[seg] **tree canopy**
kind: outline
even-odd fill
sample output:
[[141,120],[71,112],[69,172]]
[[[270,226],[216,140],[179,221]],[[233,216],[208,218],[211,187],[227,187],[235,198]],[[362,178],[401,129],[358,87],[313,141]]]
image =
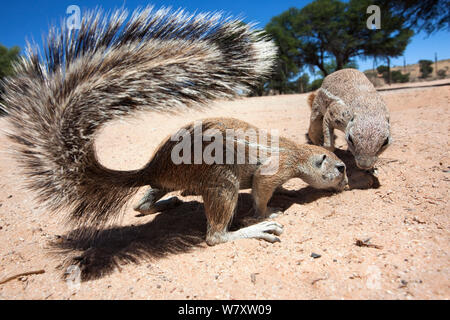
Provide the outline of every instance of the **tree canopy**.
[[335,71],[352,65],[355,58],[360,56],[381,58],[401,56],[414,33],[411,29],[404,26],[405,20],[404,16],[392,14],[389,6],[381,7],[381,29],[372,30],[367,28],[367,8],[372,4],[373,0],[351,0],[347,2],[336,0],[317,0],[300,9],[292,8],[273,18],[267,25],[265,29],[267,33],[271,35],[279,47],[279,65],[269,86],[270,87],[281,92],[288,87],[289,80],[296,76],[304,67],[318,69],[324,77]]
[[446,29],[446,30],[450,31],[450,0],[374,0],[373,3],[386,8],[389,8],[393,14],[401,16],[405,19],[406,25],[410,28],[414,28],[417,32],[424,31],[430,34],[437,31]]

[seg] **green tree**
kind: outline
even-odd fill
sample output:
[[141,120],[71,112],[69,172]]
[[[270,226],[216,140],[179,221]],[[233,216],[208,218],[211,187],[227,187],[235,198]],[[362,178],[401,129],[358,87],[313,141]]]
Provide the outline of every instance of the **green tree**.
[[275,67],[272,75],[267,86],[266,85],[267,90],[271,90],[277,93],[282,94],[290,93],[292,84],[291,86],[289,79],[295,75],[295,73],[289,70],[289,66],[284,60],[282,56],[280,55]]
[[304,93],[308,91],[309,80],[310,78],[308,74],[307,73],[303,73],[299,78],[297,81],[298,83],[298,92],[300,93]]
[[[271,78],[267,87],[268,90],[274,90],[280,93],[287,93],[289,90],[289,79],[295,76],[300,70],[301,64],[298,59],[299,59],[295,44],[296,40],[286,32],[281,26],[284,22],[280,20],[280,23],[274,24],[268,24],[264,30],[272,37],[278,48],[278,60]],[[273,19],[283,20],[284,16]]]
[[421,75],[420,78],[426,78],[432,73],[433,69],[432,64],[434,63],[430,60],[419,60],[420,71]]
[[19,47],[15,46],[9,49],[6,47],[0,44],[0,79],[4,78],[4,77],[13,75],[14,73],[13,66],[13,62],[17,61],[19,59],[20,49]]
[[309,87],[309,91],[313,91],[319,89],[321,87],[323,80],[323,78],[318,78],[311,82],[310,86]]
[[393,83],[404,83],[409,82],[409,79],[410,73],[403,74],[401,71],[397,70],[391,72],[391,78]]
[[[280,47],[280,59],[286,67],[283,76],[277,75],[277,79],[279,84],[286,80],[306,66],[318,69],[323,77],[350,64],[358,56],[375,57],[395,57],[401,55],[405,49],[413,33],[410,29],[403,27],[405,18],[394,16],[390,13],[389,8],[381,9],[382,28],[378,30],[369,30],[365,24],[368,17],[366,13],[367,7],[372,4],[372,0],[351,0],[347,2],[343,2],[336,0],[317,0],[300,9],[292,8],[273,18],[266,27],[266,31],[272,36]],[[335,63],[334,68],[329,68],[331,62]]]
[[[4,91],[3,85],[1,80],[5,77],[13,75],[14,73],[13,63],[19,60],[20,53],[20,48],[16,46],[9,49],[6,47],[0,44],[0,103],[2,102],[1,96]],[[6,114],[6,109],[5,111],[0,104],[0,116]]]

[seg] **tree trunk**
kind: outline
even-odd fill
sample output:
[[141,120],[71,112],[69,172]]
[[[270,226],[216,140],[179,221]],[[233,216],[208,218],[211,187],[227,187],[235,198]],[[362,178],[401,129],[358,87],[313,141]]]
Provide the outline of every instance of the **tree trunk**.
[[392,81],[391,74],[390,63],[390,59],[391,58],[387,57],[388,69],[388,84],[391,85]]
[[315,65],[320,69],[320,71],[323,73],[324,77],[328,76],[328,72],[324,66],[324,64],[323,63],[319,63]]
[[343,69],[343,68],[345,64],[345,60],[346,60],[343,56],[342,58],[337,56],[335,56],[336,62],[336,69],[335,71]]

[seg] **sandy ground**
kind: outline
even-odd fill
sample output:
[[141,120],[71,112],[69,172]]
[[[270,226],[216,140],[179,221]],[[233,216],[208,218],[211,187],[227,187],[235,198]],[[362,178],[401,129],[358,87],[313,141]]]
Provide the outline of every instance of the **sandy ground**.
[[[9,159],[10,142],[0,135],[0,280],[18,273],[43,269],[46,273],[25,276],[0,285],[0,299],[450,299],[450,212],[449,204],[450,162],[449,151],[450,115],[450,88],[442,87],[388,91],[382,93],[390,110],[394,142],[382,156],[378,165],[379,185],[353,168],[350,157],[344,152],[338,153],[346,159],[352,189],[336,194],[310,189],[299,179],[291,180],[283,186],[291,192],[274,196],[270,203],[286,210],[276,220],[285,226],[280,243],[271,244],[263,241],[247,239],[210,247],[205,244],[205,220],[201,197],[180,198],[185,202],[179,207],[153,216],[138,218],[129,205],[121,224],[106,231],[98,242],[88,244],[67,240],[70,231],[59,219],[34,203],[31,194],[20,187],[23,182],[14,162]],[[134,169],[143,165],[163,138],[191,120],[212,116],[233,116],[247,121],[262,128],[276,128],[282,135],[304,143],[309,114],[305,95],[289,95],[246,99],[219,103],[206,112],[187,113],[176,117],[147,113],[130,120],[109,125],[101,134],[97,142],[99,157],[104,164],[114,169]],[[76,268],[69,276],[69,282],[62,279],[64,261],[79,261],[83,267],[83,278],[89,279],[78,285]],[[243,191],[233,228],[239,227],[240,216],[250,208],[251,198]],[[356,246],[355,241],[369,239],[376,247]],[[346,145],[339,132],[338,146],[345,151]],[[143,192],[144,188],[131,202],[136,202]],[[312,253],[320,254],[320,258],[311,258]],[[0,119],[0,128],[5,125],[4,119]]]

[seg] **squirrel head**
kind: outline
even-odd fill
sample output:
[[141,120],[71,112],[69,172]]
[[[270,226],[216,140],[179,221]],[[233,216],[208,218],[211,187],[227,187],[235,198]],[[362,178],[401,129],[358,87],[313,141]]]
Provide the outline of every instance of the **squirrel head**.
[[312,153],[304,164],[301,165],[301,178],[311,186],[317,189],[333,189],[339,191],[343,190],[348,183],[345,164],[333,153],[321,147],[313,146],[308,146],[314,149]]
[[368,170],[374,167],[379,155],[392,143],[390,131],[389,117],[385,115],[361,114],[355,114],[351,120],[349,121],[345,131],[346,138],[349,150],[351,151],[355,158],[356,164],[360,169]]

